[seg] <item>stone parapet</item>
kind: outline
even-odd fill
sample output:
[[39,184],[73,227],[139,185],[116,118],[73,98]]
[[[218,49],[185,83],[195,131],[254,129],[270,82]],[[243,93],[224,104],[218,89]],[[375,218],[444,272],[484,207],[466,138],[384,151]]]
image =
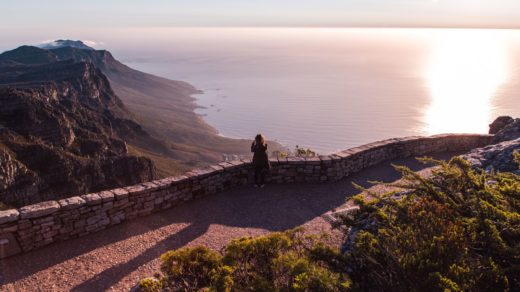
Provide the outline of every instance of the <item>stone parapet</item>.
[[[240,161],[223,162],[206,168],[193,170],[183,175],[100,192],[71,197],[57,201],[49,201],[6,211],[0,211],[0,258],[36,249],[52,243],[88,235],[124,221],[174,207],[188,200],[217,193],[250,183],[252,179],[251,162],[248,158]],[[487,145],[491,142],[493,135],[461,134],[447,134],[424,137],[397,138],[380,141],[338,152],[333,154],[310,158],[275,158],[270,160],[272,168],[267,177],[267,181],[273,183],[293,183],[304,182],[323,183],[337,181],[361,170],[391,159],[422,156],[430,154],[451,151],[466,151]]]

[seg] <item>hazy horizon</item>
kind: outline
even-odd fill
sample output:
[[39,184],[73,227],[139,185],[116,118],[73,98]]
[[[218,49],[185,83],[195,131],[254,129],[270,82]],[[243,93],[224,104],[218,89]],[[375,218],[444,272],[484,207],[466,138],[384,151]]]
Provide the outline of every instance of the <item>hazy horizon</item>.
[[248,2],[236,0],[212,1],[208,0],[176,1],[156,0],[152,1],[122,0],[103,1],[95,0],[85,2],[62,0],[45,1],[27,0],[2,3],[3,16],[0,27],[17,31],[26,28],[34,28],[58,31],[65,29],[69,31],[83,28],[136,27],[165,27],[205,26],[226,27],[262,26],[277,27],[398,27],[515,28],[520,28],[520,2],[513,0],[396,0],[331,0],[325,1],[299,0]]
[[[362,29],[393,30],[397,29],[414,30],[422,30],[426,29],[437,30],[512,30],[510,31],[520,30],[520,26],[517,28],[495,27],[497,28],[487,27],[482,28],[476,27],[444,27],[426,26],[422,27],[390,26],[381,27],[377,26],[353,26],[343,27],[289,26],[285,27],[281,26],[218,26],[214,27],[210,26],[181,26],[177,27],[139,27],[117,28],[109,28],[98,31],[90,31],[78,30],[76,34],[40,33],[36,30],[30,30],[30,32],[19,34],[15,32],[0,32],[1,41],[0,42],[0,53],[11,50],[23,45],[36,46],[46,43],[58,40],[68,40],[81,41],[97,50],[117,51],[117,45],[111,40],[122,36],[115,34],[123,32],[123,34],[133,32],[156,30],[188,30],[192,29],[197,30],[209,30],[232,29],[240,30],[249,29],[284,29]],[[132,37],[125,34],[124,39],[128,39]],[[150,51],[154,51],[152,46]]]
[[207,0],[179,1],[154,0],[145,2],[134,0],[115,0],[109,1],[93,0],[88,2],[64,0],[38,1],[33,0],[19,0],[2,3],[2,18],[0,22],[0,51],[5,51],[24,44],[35,45],[42,42],[58,39],[89,40],[97,48],[109,49],[112,36],[104,31],[115,31],[133,38],[138,42],[140,36],[135,30],[175,28],[435,28],[520,29],[520,2],[512,0],[412,0],[329,0],[325,1],[299,0],[248,2],[236,0],[211,1]]

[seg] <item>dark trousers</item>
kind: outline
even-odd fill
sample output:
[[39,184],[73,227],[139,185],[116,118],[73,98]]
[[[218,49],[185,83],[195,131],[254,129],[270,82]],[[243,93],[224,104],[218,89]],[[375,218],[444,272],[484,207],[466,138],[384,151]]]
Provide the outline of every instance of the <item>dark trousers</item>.
[[255,167],[255,184],[258,185],[263,185],[265,181],[265,177],[266,171],[264,167]]

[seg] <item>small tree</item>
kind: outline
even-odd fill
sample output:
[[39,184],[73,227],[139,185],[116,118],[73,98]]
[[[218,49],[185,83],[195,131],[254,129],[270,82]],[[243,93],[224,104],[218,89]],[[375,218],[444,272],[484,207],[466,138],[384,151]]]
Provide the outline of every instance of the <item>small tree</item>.
[[295,156],[298,157],[316,157],[317,155],[318,154],[314,151],[308,148],[307,149],[300,147],[297,145],[296,144],[295,151]]

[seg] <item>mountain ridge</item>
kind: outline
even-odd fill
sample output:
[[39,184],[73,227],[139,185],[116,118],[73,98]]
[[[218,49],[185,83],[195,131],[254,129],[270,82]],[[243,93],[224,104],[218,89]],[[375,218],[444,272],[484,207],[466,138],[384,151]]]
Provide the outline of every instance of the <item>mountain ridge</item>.
[[[195,100],[191,95],[199,91],[186,82],[171,80],[135,70],[116,60],[109,51],[63,46],[47,49],[31,46],[21,46],[15,49],[0,54],[0,126],[1,132],[0,159],[9,169],[0,169],[5,174],[3,182],[0,178],[0,200],[11,204],[30,203],[40,200],[131,184],[157,177],[179,174],[194,168],[221,161],[223,154],[249,154],[249,141],[230,139],[219,136],[216,130],[207,124],[193,111],[196,107]],[[60,172],[60,167],[44,170],[42,165],[27,158],[23,151],[56,157],[55,161],[62,163],[67,173]],[[46,177],[44,173],[59,173],[66,179]],[[12,190],[16,184],[22,184],[17,192]],[[88,173],[85,169],[99,174],[99,178]],[[118,174],[105,163],[119,169]],[[83,131],[89,127],[100,131]],[[16,115],[24,116],[26,119],[16,119]],[[9,122],[17,121],[22,127]],[[87,125],[91,121],[95,126]],[[87,178],[75,180],[82,176]]]
[[157,177],[155,167],[150,159],[129,154],[128,146],[123,139],[129,137],[148,137],[148,135],[128,114],[122,103],[112,90],[107,78],[92,63],[63,61],[40,66],[29,66],[20,68],[8,78],[0,73],[0,145],[0,164],[3,168],[0,183],[0,200],[10,205],[21,205],[83,193],[102,190],[111,187],[138,183]]
[[[217,130],[206,123],[193,111],[197,108],[193,94],[201,93],[194,86],[182,81],[171,80],[135,70],[116,60],[110,52],[105,50],[85,50],[71,47],[70,46],[47,50],[57,56],[59,60],[72,59],[76,61],[90,61],[100,69],[108,78],[114,91],[149,133],[170,145],[176,154],[174,159],[167,162],[173,167],[159,167],[159,171],[166,176],[186,171],[192,168],[220,161],[224,154],[249,155],[249,141],[238,139],[232,139],[219,136]],[[146,152],[150,154],[148,150],[139,145],[135,149],[137,153]],[[276,143],[271,143],[272,148],[282,148]],[[159,165],[164,164],[160,159],[156,161]]]

